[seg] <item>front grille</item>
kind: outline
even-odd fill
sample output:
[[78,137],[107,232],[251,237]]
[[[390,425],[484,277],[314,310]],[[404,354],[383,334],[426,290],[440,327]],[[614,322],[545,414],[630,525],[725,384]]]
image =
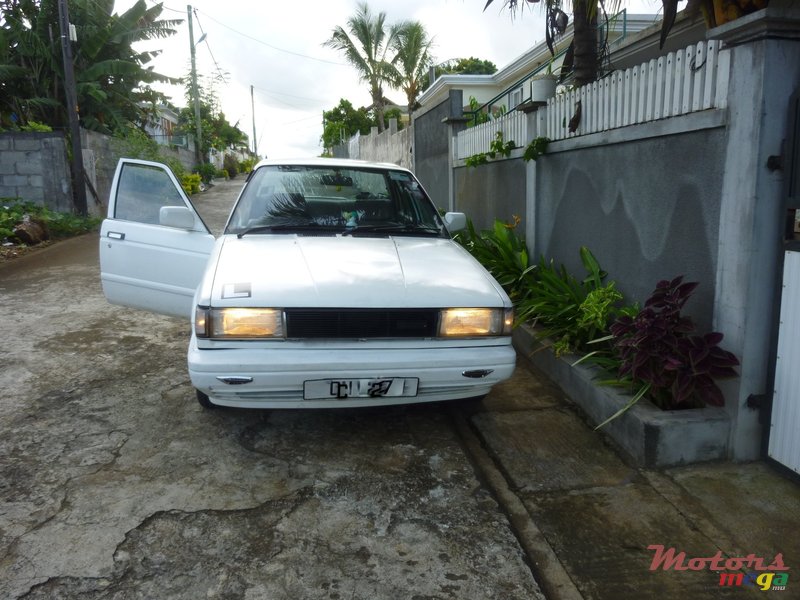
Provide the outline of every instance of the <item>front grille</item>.
[[439,310],[434,309],[286,309],[287,338],[361,339],[370,338],[427,338],[436,336]]

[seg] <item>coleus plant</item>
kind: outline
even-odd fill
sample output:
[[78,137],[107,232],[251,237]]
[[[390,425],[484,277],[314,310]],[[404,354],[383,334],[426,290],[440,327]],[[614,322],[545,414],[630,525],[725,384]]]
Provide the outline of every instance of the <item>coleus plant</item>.
[[661,280],[641,311],[636,316],[622,316],[610,326],[614,346],[621,362],[618,373],[619,380],[632,382],[639,391],[635,397],[647,396],[659,407],[666,410],[701,407],[708,404],[718,406],[724,405],[724,396],[714,380],[737,376],[734,367],[739,365],[738,358],[718,346],[724,337],[721,333],[713,332],[703,335],[694,335],[695,327],[690,317],[681,315],[681,310],[697,286],[696,282],[683,283],[683,275],[669,281]]

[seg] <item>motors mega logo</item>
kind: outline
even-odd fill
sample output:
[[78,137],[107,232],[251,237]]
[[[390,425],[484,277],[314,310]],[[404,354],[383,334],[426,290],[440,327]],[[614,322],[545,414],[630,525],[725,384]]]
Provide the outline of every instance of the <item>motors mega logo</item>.
[[719,586],[755,586],[764,591],[770,590],[784,591],[788,585],[789,574],[784,572],[790,569],[784,565],[782,553],[778,553],[767,566],[765,559],[751,554],[742,558],[723,558],[721,550],[711,557],[686,559],[686,552],[676,553],[676,548],[670,548],[665,551],[664,545],[651,545],[647,548],[655,552],[650,568],[652,572],[658,569],[667,570],[673,569],[677,571],[691,570],[698,571],[706,569],[720,573]]

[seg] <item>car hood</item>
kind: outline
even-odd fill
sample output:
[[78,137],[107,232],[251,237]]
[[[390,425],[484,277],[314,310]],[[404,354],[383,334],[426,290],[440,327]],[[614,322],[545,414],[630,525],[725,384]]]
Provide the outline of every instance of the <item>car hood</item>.
[[460,246],[451,240],[442,238],[330,236],[315,237],[287,234],[275,235],[225,236],[219,248],[210,293],[211,306],[312,307],[394,308],[399,307],[492,307],[511,306],[507,295],[481,265]]

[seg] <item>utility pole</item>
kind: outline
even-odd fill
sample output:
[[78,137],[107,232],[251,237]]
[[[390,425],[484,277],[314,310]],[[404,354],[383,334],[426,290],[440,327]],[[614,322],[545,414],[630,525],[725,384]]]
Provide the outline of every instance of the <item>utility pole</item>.
[[187,5],[188,22],[190,42],[191,72],[191,77],[192,93],[194,104],[196,131],[195,151],[197,164],[202,164],[205,162],[202,153],[202,132],[200,110],[200,103],[196,68],[195,45],[193,32],[192,11],[192,5]]
[[72,155],[71,172],[74,206],[79,215],[87,216],[87,204],[79,119],[79,108],[77,104],[77,96],[70,33],[70,24],[67,4],[67,0],[58,0],[60,34],[64,67],[64,87],[67,105],[67,113],[71,142]]
[[253,150],[254,154],[258,159],[257,146],[257,142],[255,120],[254,104],[253,91],[253,85],[250,86],[251,98],[252,125],[253,131]]

